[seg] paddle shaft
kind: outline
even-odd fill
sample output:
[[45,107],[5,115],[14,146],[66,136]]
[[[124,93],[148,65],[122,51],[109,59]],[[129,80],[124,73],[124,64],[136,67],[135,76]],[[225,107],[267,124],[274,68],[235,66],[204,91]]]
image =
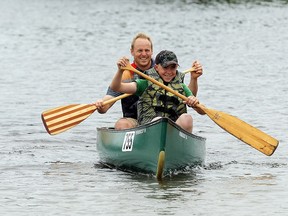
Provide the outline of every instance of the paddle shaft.
[[181,73],[186,74],[187,74],[187,73],[196,71],[197,70],[193,67],[191,68],[186,70]]
[[127,93],[120,95],[114,98],[107,100],[103,102],[103,105],[107,105],[108,104],[113,103],[119,100],[127,97],[131,95],[132,94],[125,94]]
[[[164,89],[170,92],[184,100],[187,100],[187,97],[172,89],[160,82],[145,74],[132,67],[133,66],[129,65],[125,67],[122,67],[122,69],[124,69],[132,71],[136,73],[140,76],[150,81]],[[186,73],[188,71],[187,69]]]

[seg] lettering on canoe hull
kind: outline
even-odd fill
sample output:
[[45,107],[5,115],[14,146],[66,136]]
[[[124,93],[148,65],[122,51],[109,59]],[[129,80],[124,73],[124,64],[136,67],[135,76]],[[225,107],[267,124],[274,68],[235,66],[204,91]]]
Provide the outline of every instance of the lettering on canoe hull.
[[122,151],[124,152],[128,151],[132,151],[133,147],[134,139],[135,135],[135,131],[130,131],[132,132],[126,132],[123,143],[122,147]]
[[140,129],[142,130],[137,130],[136,132],[136,136],[137,135],[141,134],[146,133],[146,129]]
[[179,136],[185,139],[187,139],[187,135],[180,131],[179,134]]

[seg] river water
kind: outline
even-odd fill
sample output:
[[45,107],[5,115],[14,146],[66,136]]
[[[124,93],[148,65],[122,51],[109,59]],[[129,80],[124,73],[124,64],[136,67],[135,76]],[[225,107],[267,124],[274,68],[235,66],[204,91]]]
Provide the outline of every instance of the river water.
[[[0,2],[0,141],[0,215],[182,215],[236,215],[288,215],[287,157],[288,107],[287,67],[288,47],[288,1],[246,1],[140,0],[108,1],[86,0],[11,0]],[[232,114],[276,138],[280,141],[279,147],[271,157],[266,156],[225,132],[206,116],[199,116],[192,110],[188,110],[195,118],[194,133],[207,138],[207,156],[205,166],[167,177],[163,182],[157,182],[154,177],[101,167],[96,146],[96,127],[112,126],[114,121],[121,116],[119,102],[107,113],[102,115],[96,112],[75,128],[55,136],[48,135],[43,127],[40,116],[41,112],[54,107],[76,103],[91,103],[103,96],[116,69],[116,60],[123,55],[130,57],[129,46],[134,35],[140,31],[148,33],[154,41],[154,55],[163,49],[173,50],[178,56],[181,70],[188,69],[196,58],[203,64],[204,74],[199,80],[199,100],[208,107]]]

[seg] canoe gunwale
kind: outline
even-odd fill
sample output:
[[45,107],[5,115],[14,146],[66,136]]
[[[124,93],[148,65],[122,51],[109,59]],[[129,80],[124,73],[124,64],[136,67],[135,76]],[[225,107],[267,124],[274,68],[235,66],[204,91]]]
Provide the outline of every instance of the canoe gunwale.
[[192,133],[187,132],[187,131],[182,128],[169,118],[164,117],[159,119],[158,119],[154,121],[141,125],[137,126],[138,127],[128,129],[118,130],[113,127],[103,127],[97,128],[97,131],[108,131],[112,133],[120,133],[139,130],[155,125],[161,122],[165,122],[169,123],[174,127],[186,135],[187,135],[193,138],[201,140],[206,141],[206,138],[204,137],[199,136]]

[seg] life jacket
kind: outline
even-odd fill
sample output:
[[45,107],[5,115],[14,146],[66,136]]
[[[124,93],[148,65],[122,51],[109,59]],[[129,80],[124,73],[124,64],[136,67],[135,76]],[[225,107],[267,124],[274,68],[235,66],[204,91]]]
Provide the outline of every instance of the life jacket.
[[[123,113],[123,117],[125,117],[137,119],[137,103],[139,99],[140,98],[136,95],[131,95],[121,100],[122,111]],[[132,71],[125,71],[122,76],[122,81],[126,82],[130,82],[140,78],[138,74],[137,74]],[[135,63],[134,62],[130,65],[133,67],[142,72],[144,72],[143,71],[139,69]],[[151,67],[154,67],[155,64],[153,58],[152,60]]]
[[[182,99],[169,92],[155,84],[150,81],[146,81],[148,82],[148,86],[140,97],[138,103],[138,123],[143,124],[151,121],[156,117],[167,117],[175,121],[179,118],[180,114],[187,113],[187,108]],[[183,88],[183,84],[184,74],[177,72],[176,77],[172,81],[166,85],[172,89],[180,93],[186,95]],[[158,81],[164,84],[163,80],[162,80],[157,71],[153,68],[145,72],[146,74]]]

